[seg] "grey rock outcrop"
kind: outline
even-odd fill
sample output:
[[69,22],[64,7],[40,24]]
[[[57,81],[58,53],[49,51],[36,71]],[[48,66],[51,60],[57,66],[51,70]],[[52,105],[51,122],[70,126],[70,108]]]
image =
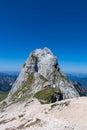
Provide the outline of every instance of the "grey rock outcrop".
[[79,94],[73,85],[64,75],[61,71],[59,67],[57,59],[53,54],[48,48],[43,48],[45,49],[37,49],[31,53],[25,64],[23,66],[18,78],[17,79],[15,83],[14,83],[12,88],[7,98],[7,101],[16,101],[21,100],[26,98],[35,97],[41,100],[46,100],[44,101],[49,102],[51,101],[51,97],[55,94],[57,98],[57,100],[59,100],[59,96],[62,95],[63,99],[73,98],[75,97],[79,97]]

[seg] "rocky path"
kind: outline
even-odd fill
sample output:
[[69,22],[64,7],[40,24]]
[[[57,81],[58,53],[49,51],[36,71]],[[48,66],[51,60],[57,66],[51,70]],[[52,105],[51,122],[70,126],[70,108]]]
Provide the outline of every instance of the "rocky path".
[[8,107],[7,107],[5,111],[0,113],[0,130],[87,130],[87,98],[85,97],[81,98],[65,100],[60,102],[53,103],[55,104],[45,104],[43,105],[38,102],[38,100],[34,99],[30,102],[31,101],[27,101],[23,103],[14,104]]

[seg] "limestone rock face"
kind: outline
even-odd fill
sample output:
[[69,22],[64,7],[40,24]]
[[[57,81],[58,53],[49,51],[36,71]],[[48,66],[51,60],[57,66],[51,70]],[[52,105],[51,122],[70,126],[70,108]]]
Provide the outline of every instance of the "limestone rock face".
[[26,98],[35,97],[41,100],[45,100],[46,102],[50,102],[53,95],[55,95],[58,101],[61,94],[63,99],[78,97],[79,95],[79,94],[73,85],[64,75],[61,71],[59,67],[57,59],[53,54],[48,48],[43,48],[45,49],[37,49],[32,52],[31,53],[25,64],[23,66],[18,78],[17,79],[15,83],[14,83],[12,88],[8,96],[7,101],[9,101],[13,100],[13,101],[25,99]]

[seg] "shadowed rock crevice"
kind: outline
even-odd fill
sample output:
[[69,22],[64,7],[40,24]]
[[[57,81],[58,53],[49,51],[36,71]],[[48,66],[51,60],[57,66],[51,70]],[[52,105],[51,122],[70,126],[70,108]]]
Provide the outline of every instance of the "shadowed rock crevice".
[[38,72],[38,68],[37,61],[35,63],[35,71]]
[[54,102],[63,100],[63,94],[59,92],[54,92],[54,93],[51,98],[51,103],[55,103]]

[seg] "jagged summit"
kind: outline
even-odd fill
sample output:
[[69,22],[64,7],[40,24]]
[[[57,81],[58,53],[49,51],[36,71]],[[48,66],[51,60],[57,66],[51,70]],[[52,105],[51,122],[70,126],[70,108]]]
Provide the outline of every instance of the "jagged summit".
[[19,76],[16,81],[13,85],[13,86],[8,96],[7,100],[10,101],[16,101],[21,100],[27,98],[35,97],[42,101],[46,102],[50,102],[55,99],[51,99],[55,97],[56,97],[55,101],[56,100],[71,98],[78,97],[79,95],[72,83],[67,79],[61,71],[59,67],[57,58],[56,58],[50,50],[51,49],[46,48],[42,49],[37,49],[32,52],[31,53],[29,57],[23,66]]
[[[31,53],[26,63],[26,67],[28,67],[29,73],[33,73],[37,72],[41,74],[47,78],[50,76],[48,75],[52,72],[51,71],[53,71],[54,66],[57,66],[58,63],[57,62],[56,56],[55,58],[51,51],[47,48],[43,48],[45,49],[37,49]],[[48,71],[50,70],[50,72]]]

